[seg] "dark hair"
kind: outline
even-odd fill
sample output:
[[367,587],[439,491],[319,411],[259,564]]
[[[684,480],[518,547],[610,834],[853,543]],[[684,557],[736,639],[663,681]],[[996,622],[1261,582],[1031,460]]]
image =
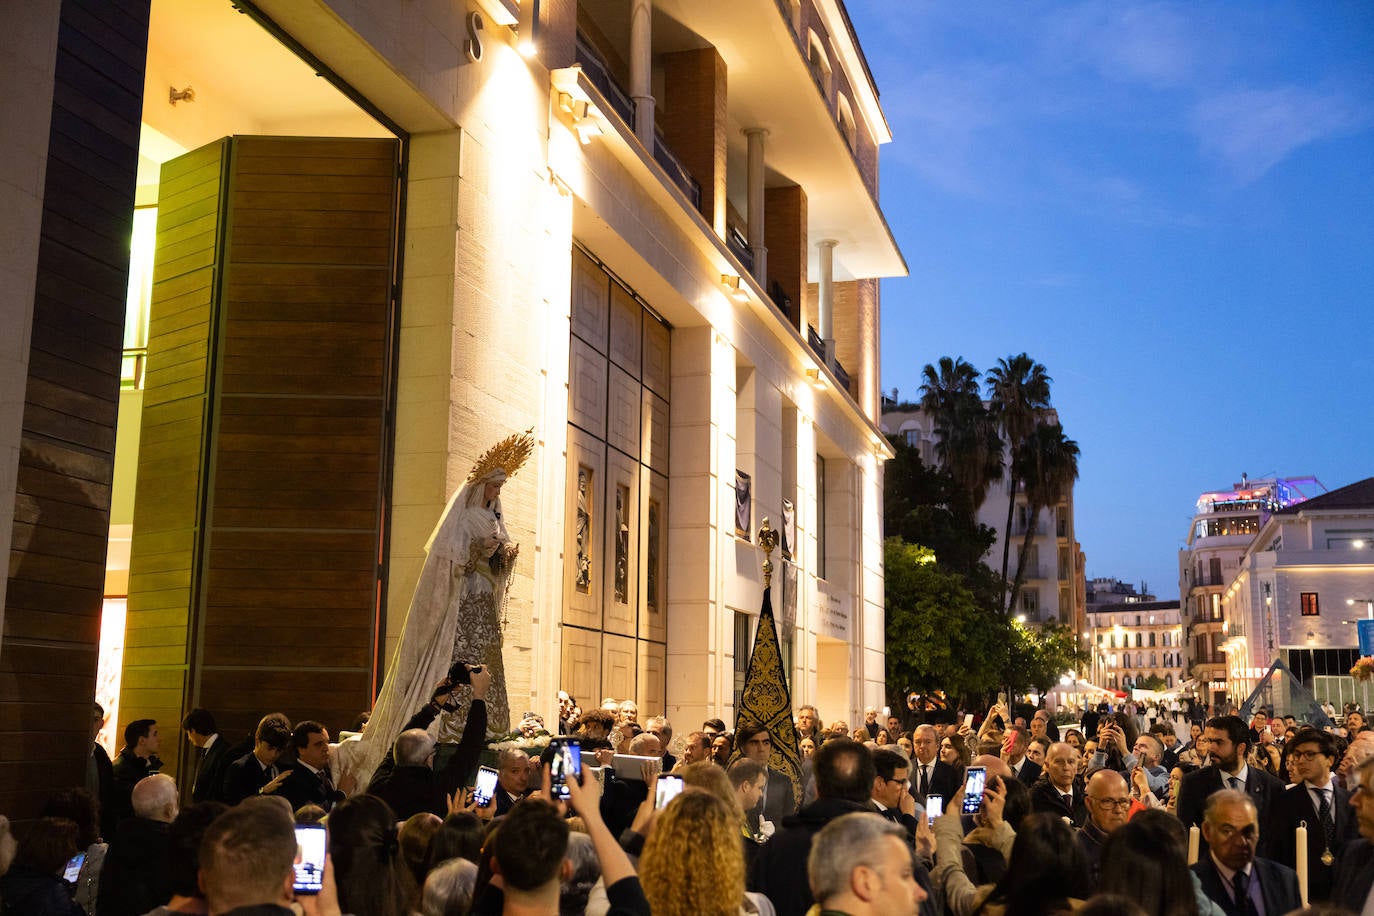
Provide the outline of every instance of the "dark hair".
[[202,708],[194,708],[182,721],[182,731],[194,731],[199,734],[208,736],[217,733],[215,718],[209,710]]
[[1149,734],[1162,736],[1175,735],[1174,730],[1166,723],[1162,721],[1158,721],[1149,727]]
[[348,730],[356,733],[361,732],[370,719],[370,711],[362,711],[352,721]]
[[825,742],[813,755],[812,762],[818,797],[842,799],[864,805],[870,800],[876,772],[872,754],[862,744],[846,738],[837,738]]
[[1205,728],[1218,730],[1226,732],[1229,740],[1235,745],[1244,745],[1248,751],[1250,745],[1249,728],[1239,716],[1232,715],[1214,717],[1206,721]]
[[1335,737],[1329,733],[1305,726],[1298,731],[1296,735],[1287,741],[1287,748],[1292,748],[1304,743],[1316,743],[1321,754],[1333,759],[1338,757],[1337,741]]
[[168,874],[172,893],[183,896],[196,898],[203,897],[198,881],[200,862],[200,846],[205,833],[213,821],[229,810],[229,806],[217,801],[204,801],[187,807],[181,810],[168,829]]
[[896,771],[910,768],[910,763],[906,757],[896,751],[880,748],[871,752],[876,772],[876,778],[881,778],[885,780],[892,780]]
[[566,821],[554,805],[541,799],[525,798],[512,807],[490,842],[492,853],[505,883],[516,890],[532,891],[555,879],[567,851],[569,830]]
[[[428,852],[433,838],[442,827],[442,822],[438,816],[429,811],[424,811],[413,815],[404,822],[398,831],[401,859],[412,875],[416,888],[422,888],[429,869]],[[414,901],[417,905],[411,909],[418,909],[418,901]]]
[[607,732],[614,727],[615,717],[609,711],[599,708],[584,711],[576,723],[576,729],[581,729],[588,725],[598,725]]
[[1032,812],[1033,806],[1029,787],[1015,778],[998,778],[1005,795],[1003,818],[1014,830],[1019,830],[1021,821]]
[[99,840],[99,803],[86,788],[68,788],[59,790],[48,799],[41,812],[43,817],[67,819],[75,823],[78,829],[76,840],[78,849],[86,849]]
[[298,723],[292,733],[292,743],[298,750],[307,747],[312,734],[322,733],[326,731],[322,723],[312,720],[308,720]]
[[438,831],[431,837],[427,854],[427,869],[431,871],[444,861],[455,858],[461,858],[478,863],[485,832],[485,823],[475,815],[464,811],[447,815]]
[[1115,893],[1133,897],[1151,916],[1196,916],[1198,909],[1191,874],[1187,866],[1182,823],[1165,812],[1147,809],[1110,834],[1102,847],[1100,875],[1098,889],[1105,893]]
[[756,780],[760,774],[764,773],[766,768],[757,762],[746,758],[742,758],[733,762],[728,769],[727,774],[732,787],[737,789],[741,785]]
[[[414,883],[409,870],[400,859],[396,827],[397,817],[384,799],[361,793],[345,800],[333,809],[328,819],[329,839],[341,911],[379,916],[406,916],[408,904],[415,892]],[[319,723],[301,723],[297,730],[307,725]]]
[[157,722],[153,719],[137,719],[127,724],[123,732],[124,742],[127,747],[132,749],[136,746],[140,738],[146,738],[150,733],[151,729]]
[[719,733],[723,733],[727,731],[725,724],[720,718],[710,718],[703,721],[703,730],[711,729]]
[[55,876],[62,870],[68,860],[78,852],[78,825],[67,818],[43,817],[32,824],[18,846],[13,864],[27,866],[46,875]]
[[268,719],[261,722],[256,729],[255,741],[264,743],[275,750],[284,750],[290,743],[292,739],[292,732],[275,719]]
[[1065,910],[1068,898],[1086,896],[1089,863],[1073,832],[1060,817],[1049,813],[1035,813],[1025,817],[1017,827],[1016,837],[1006,871],[985,901],[984,908],[993,903],[1004,904],[1006,916],[1039,916]]

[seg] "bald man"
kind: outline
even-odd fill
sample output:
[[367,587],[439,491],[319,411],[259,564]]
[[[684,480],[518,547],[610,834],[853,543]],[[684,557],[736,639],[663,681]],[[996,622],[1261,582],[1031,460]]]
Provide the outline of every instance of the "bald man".
[[169,860],[169,826],[179,813],[178,792],[174,779],[164,773],[143,778],[134,786],[131,796],[134,816],[122,821],[105,857],[99,888],[98,911],[104,916],[138,916],[164,904],[170,899],[172,890]]
[[1109,769],[1102,769],[1094,773],[1088,780],[1085,793],[1085,805],[1088,817],[1078,832],[1078,842],[1089,861],[1091,886],[1095,889],[1100,871],[1102,846],[1110,834],[1126,823],[1131,802],[1128,787],[1120,773]]
[[1054,742],[1047,751],[1043,777],[1030,790],[1032,811],[1050,813],[1069,819],[1071,826],[1078,827],[1083,825],[1087,816],[1083,784],[1077,779],[1080,755],[1075,746],[1066,742]]

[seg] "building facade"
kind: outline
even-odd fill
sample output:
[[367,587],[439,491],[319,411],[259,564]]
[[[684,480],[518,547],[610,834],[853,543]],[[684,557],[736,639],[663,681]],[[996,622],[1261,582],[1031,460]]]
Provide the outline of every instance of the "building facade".
[[[1352,700],[1367,708],[1371,698],[1369,684],[1356,682],[1349,673],[1359,654],[1356,620],[1374,618],[1374,478],[1369,478],[1272,512],[1241,556],[1238,569],[1223,593],[1222,608],[1231,629],[1224,645],[1232,693],[1240,702],[1254,690],[1275,660],[1282,660],[1319,701],[1330,700],[1338,709]],[[1292,706],[1288,692],[1281,689],[1273,702],[1286,709]]]
[[431,530],[480,453],[511,432],[533,429],[536,452],[503,489],[505,526],[521,547],[504,620],[504,657],[511,707],[554,715],[560,687],[590,704],[609,694],[686,723],[732,714],[762,595],[755,532],[765,517],[785,532],[786,561],[774,599],[795,698],[844,719],[883,699],[883,612],[878,278],[906,271],[877,202],[878,148],[891,138],[856,35],[839,0],[703,4],[689,0],[473,0],[438,3],[308,0],[53,0],[6,6],[0,24],[19,48],[6,62],[24,82],[22,122],[3,139],[17,246],[7,246],[0,373],[0,525],[11,560],[0,649],[0,740],[16,779],[0,778],[0,809],[25,817],[48,788],[80,782],[98,669],[118,707],[107,731],[144,716],[160,720],[169,772],[180,772],[176,722],[198,705],[239,735],[271,709],[341,727],[371,704],[410,602]]
[[1186,546],[1179,551],[1179,593],[1186,626],[1189,674],[1197,683],[1196,694],[1207,703],[1226,703],[1230,692],[1227,653],[1224,647],[1238,622],[1227,619],[1223,607],[1223,595],[1240,568],[1241,559],[1270,513],[1301,502],[1321,488],[1315,477],[1298,478],[1273,478],[1251,481],[1245,478],[1230,489],[1200,494],[1186,537]]
[[1152,601],[1153,596],[1128,595],[1117,601],[1089,603],[1086,634],[1090,645],[1092,682],[1105,689],[1126,691],[1147,686],[1141,682],[1152,677],[1149,689],[1168,690],[1182,685],[1186,677],[1182,621],[1178,601]]
[[[1017,493],[1012,525],[1008,579],[1016,576],[1020,548],[1028,528],[1034,523],[1031,545],[1026,557],[1024,582],[1015,613],[1023,614],[1028,622],[1065,624],[1079,631],[1085,622],[1086,606],[1085,564],[1081,545],[1076,541],[1072,491],[1067,498],[1051,509],[1042,510],[1032,524],[1024,493]],[[889,409],[882,414],[881,425],[885,435],[897,437],[906,445],[919,451],[923,464],[937,465],[936,448],[937,435],[932,419],[921,409]],[[991,484],[977,514],[978,523],[993,529],[998,536],[984,562],[1000,571],[1001,557],[1007,534],[1008,479],[1005,475]],[[1057,411],[1046,411],[1047,422],[1059,422]]]

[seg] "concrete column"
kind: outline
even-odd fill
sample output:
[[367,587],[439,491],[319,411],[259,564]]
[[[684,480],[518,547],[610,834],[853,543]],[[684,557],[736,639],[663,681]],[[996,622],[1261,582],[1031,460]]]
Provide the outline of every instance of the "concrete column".
[[747,216],[748,242],[753,255],[754,265],[753,273],[758,282],[766,288],[769,280],[767,266],[767,248],[765,244],[764,159],[764,141],[768,133],[767,129],[751,128],[744,131],[747,138]]
[[631,72],[631,82],[630,93],[635,103],[635,134],[652,156],[654,150],[655,102],[651,88],[652,44],[652,0],[631,0],[630,20],[631,40],[630,66]]
[[818,297],[818,333],[824,342],[826,366],[833,366],[835,355],[835,343],[833,327],[834,293],[833,270],[833,252],[837,242],[833,239],[826,239],[819,242],[820,270]]

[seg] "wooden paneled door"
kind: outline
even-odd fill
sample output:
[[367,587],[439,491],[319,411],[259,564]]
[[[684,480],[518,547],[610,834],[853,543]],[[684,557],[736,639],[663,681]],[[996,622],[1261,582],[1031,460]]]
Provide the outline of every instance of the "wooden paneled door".
[[390,441],[399,146],[398,140],[232,137],[187,154],[163,165],[144,411],[137,480],[120,719],[158,718],[168,768],[184,742],[170,739],[185,710],[204,705],[231,736],[247,734],[265,712],[282,711],[294,721],[319,718],[334,733],[371,704],[374,684]]

